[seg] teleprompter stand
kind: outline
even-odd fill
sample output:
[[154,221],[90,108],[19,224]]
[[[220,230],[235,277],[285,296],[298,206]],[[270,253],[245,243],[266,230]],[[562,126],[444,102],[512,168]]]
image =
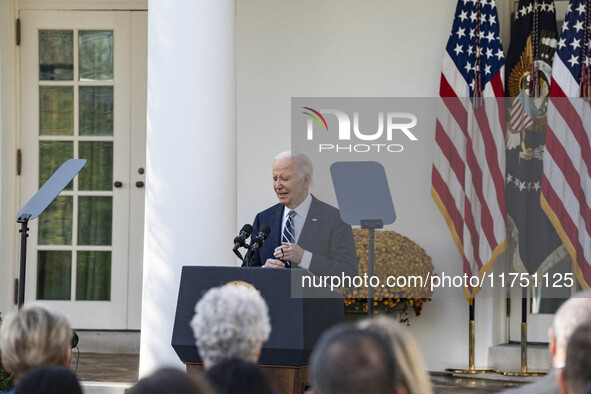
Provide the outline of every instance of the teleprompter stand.
[[20,231],[20,267],[18,297],[18,308],[20,309],[24,303],[25,293],[26,265],[26,252],[28,232],[28,222],[38,217],[59,194],[78,173],[86,163],[86,159],[70,159],[63,163],[18,213],[16,219],[21,226]]
[[[368,275],[371,279],[374,274],[375,255],[374,234],[375,229],[383,228],[384,224],[392,224],[397,219],[384,167],[380,163],[368,161],[361,162],[336,162],[332,164],[330,169],[341,217],[348,225],[359,225],[363,228],[368,230]],[[368,286],[368,315],[371,319],[374,314],[374,287]]]

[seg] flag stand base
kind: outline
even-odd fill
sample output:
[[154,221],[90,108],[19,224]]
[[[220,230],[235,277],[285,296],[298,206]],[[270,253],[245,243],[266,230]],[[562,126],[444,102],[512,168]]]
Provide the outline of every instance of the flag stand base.
[[528,371],[527,364],[527,323],[522,321],[521,326],[521,371],[497,371],[497,373],[507,376],[519,376],[523,377],[528,376],[543,376],[547,374],[546,372],[536,371]]
[[548,374],[545,372],[530,372],[524,371],[526,372],[518,371],[496,371],[496,372],[505,376],[528,377],[526,376],[544,376]]
[[475,366],[475,322],[472,318],[469,322],[469,364],[468,369],[445,368],[445,371],[450,372],[456,374],[472,374],[491,373],[495,373],[496,371],[492,369],[476,369]]

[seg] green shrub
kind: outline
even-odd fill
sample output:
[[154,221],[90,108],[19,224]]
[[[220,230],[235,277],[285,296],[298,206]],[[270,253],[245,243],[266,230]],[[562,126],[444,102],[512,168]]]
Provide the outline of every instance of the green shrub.
[[[4,369],[1,363],[0,364],[0,392],[10,391],[9,390],[13,387],[11,375],[7,372]],[[1,312],[0,314],[0,325],[2,320],[1,317]]]

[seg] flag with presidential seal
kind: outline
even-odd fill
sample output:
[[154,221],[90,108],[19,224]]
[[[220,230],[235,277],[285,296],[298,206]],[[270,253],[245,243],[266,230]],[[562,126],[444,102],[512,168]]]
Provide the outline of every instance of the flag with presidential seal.
[[558,41],[554,0],[520,0],[517,6],[506,63],[507,128],[506,132],[506,197],[509,234],[513,241],[512,261],[514,269],[519,272],[545,273],[566,256],[566,252],[558,235],[539,205],[547,120],[546,116],[551,79],[552,64]]
[[550,92],[550,101],[548,107],[548,125],[546,133],[546,147],[543,160],[543,175],[541,183],[542,196],[541,201],[542,207],[560,236],[574,262],[574,270],[581,286],[585,289],[591,288],[591,14],[589,0],[570,0],[555,54]]

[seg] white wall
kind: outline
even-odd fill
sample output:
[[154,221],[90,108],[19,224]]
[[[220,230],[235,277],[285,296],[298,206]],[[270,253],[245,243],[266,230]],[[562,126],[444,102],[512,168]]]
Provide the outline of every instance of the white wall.
[[[442,56],[450,33],[457,0],[374,0],[366,1],[350,0],[296,1],[249,0],[237,2],[237,51],[238,215],[237,230],[245,223],[251,223],[256,213],[277,202],[271,187],[271,163],[274,155],[290,148],[290,97],[373,97],[436,97],[438,93]],[[406,183],[412,189],[406,195],[415,197],[416,216],[409,220],[397,222],[391,229],[408,236],[422,246],[432,258],[437,272],[461,274],[460,258],[445,223],[430,196],[430,172],[434,134],[421,140],[418,157],[413,159],[419,166],[412,168]],[[429,370],[441,370],[447,367],[467,367],[468,303],[460,297],[450,299],[435,299],[425,305],[422,316],[411,320],[411,329],[425,351]],[[501,313],[495,300],[483,298],[476,307],[477,341],[476,365],[486,365],[488,347],[503,337],[497,324],[492,324]],[[498,1],[502,18],[509,2]],[[507,30],[504,26],[502,37],[506,40]]]

